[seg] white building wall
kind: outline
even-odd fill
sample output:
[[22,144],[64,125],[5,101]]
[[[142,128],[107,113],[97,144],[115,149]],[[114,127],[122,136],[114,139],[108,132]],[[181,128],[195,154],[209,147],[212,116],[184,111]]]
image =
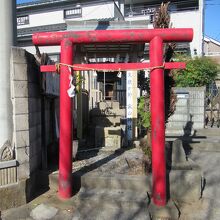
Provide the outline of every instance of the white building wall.
[[[194,51],[196,48],[197,54],[198,55],[202,55],[202,45],[203,33],[202,8],[199,10],[192,11],[174,12],[170,14],[171,20],[171,24],[173,28],[193,28],[194,32],[194,36],[193,40],[190,44],[190,46],[191,54],[194,55]],[[150,16],[148,15],[139,15],[141,16],[126,17],[125,20],[127,21],[131,21],[146,20],[150,21]],[[150,24],[146,27],[150,29],[153,28],[153,24]]]
[[194,32],[194,35],[193,40],[190,44],[190,46],[191,54],[194,55],[194,50],[198,51],[197,52],[197,55],[202,55],[202,42],[203,36],[202,23],[202,19],[200,11],[185,11],[183,12],[171,13],[171,19],[172,27],[177,28],[193,28]]
[[25,25],[22,25],[18,26],[18,29],[25,28],[34,27],[44,25],[49,25],[62,23],[64,22],[63,13],[63,9],[62,11],[58,11],[48,12],[36,14],[30,14],[29,17],[29,24]]
[[127,17],[124,19],[127,21],[139,21],[142,20],[140,21],[145,20],[150,21],[150,15],[137,15],[139,16],[135,16]]
[[[110,4],[96,5],[85,7],[82,8],[82,20],[100,19],[103,18],[113,18],[114,16],[114,3],[108,3]],[[78,18],[77,20],[79,20]]]
[[[70,18],[72,19],[68,18],[67,20],[78,20],[78,21],[95,19],[110,18],[114,18],[115,14],[115,7],[117,7],[112,2],[108,4],[98,5],[86,6],[82,7],[82,17]],[[62,10],[57,10],[57,11],[41,13],[34,14],[30,14],[29,17],[29,24],[23,25],[18,26],[18,29],[33,27],[35,27],[43,25],[50,25],[63,23],[65,22],[64,15],[64,11]]]

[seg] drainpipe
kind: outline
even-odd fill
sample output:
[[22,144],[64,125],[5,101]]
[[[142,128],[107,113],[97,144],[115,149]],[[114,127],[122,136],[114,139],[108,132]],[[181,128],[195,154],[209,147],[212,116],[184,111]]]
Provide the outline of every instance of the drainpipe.
[[0,25],[1,29],[0,40],[0,74],[1,78],[0,83],[0,95],[1,93],[0,103],[0,150],[6,141],[12,142],[13,125],[12,118],[12,106],[10,90],[10,64],[11,46],[15,45],[16,29],[14,20],[16,19],[16,0],[1,0],[0,15]]

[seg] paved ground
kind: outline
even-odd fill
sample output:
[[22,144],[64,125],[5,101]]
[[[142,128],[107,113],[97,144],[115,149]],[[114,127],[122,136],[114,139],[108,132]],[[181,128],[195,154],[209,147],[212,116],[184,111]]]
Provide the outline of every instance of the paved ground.
[[206,181],[205,186],[203,193],[202,199],[196,204],[183,204],[182,207],[182,212],[188,213],[184,215],[183,215],[181,219],[185,220],[189,219],[202,220],[219,220],[220,218],[220,162],[220,152],[214,152],[208,151],[204,152],[194,151],[190,157],[197,163],[201,166],[204,172],[204,176]]
[[[147,192],[137,193],[127,190],[117,190],[117,189],[109,191],[108,189],[98,190],[97,189],[86,191],[82,188],[78,194],[68,201],[61,201],[56,197],[57,191],[51,190],[35,199],[27,205],[14,209],[7,210],[2,212],[2,220],[31,219],[39,220],[42,219],[57,219],[86,220],[102,220],[119,219],[125,220],[129,219],[146,220],[150,219],[148,207],[149,203],[149,198]],[[201,166],[203,170],[206,182],[202,198],[197,202],[179,202],[177,205],[181,213],[180,220],[220,220],[220,173],[219,169],[220,161],[220,138],[215,136],[216,137],[209,138],[214,140],[214,147],[212,147],[212,140],[210,144],[206,138],[206,146],[196,145],[190,156],[193,160]]]
[[[206,138],[199,140],[202,142],[193,144],[191,145],[195,148],[191,152],[189,157],[194,160],[197,164],[201,166],[204,174],[205,182],[204,190],[202,194],[202,198],[195,204],[181,204],[183,214],[181,219],[184,220],[190,219],[201,220],[220,220],[220,129],[211,129],[207,130],[205,129],[198,133]],[[197,142],[197,138],[192,141]]]

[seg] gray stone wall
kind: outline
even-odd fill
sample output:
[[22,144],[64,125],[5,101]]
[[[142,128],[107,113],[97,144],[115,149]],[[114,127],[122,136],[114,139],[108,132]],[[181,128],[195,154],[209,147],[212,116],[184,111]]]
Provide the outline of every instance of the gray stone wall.
[[25,179],[29,178],[31,174],[41,166],[41,108],[40,85],[40,77],[39,68],[36,63],[34,56],[28,53],[24,50],[20,48],[12,48],[11,59],[11,96],[13,104],[14,141],[16,159],[17,159],[19,165],[17,169],[18,179],[19,180]]
[[176,109],[174,114],[170,117],[168,122],[166,125],[166,133],[169,134],[186,134],[184,135],[192,134],[197,129],[199,129],[204,128],[205,110],[205,87],[188,87],[184,88],[175,88],[174,91],[176,93],[177,97]]

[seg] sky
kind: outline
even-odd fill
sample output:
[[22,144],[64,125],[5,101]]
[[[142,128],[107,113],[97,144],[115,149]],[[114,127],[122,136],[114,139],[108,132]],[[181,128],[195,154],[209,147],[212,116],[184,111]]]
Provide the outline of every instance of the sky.
[[[205,2],[205,15],[204,19],[205,21],[204,23],[205,35],[213,38],[220,41],[220,22],[219,24],[220,18],[220,0],[204,0]],[[16,0],[18,4],[19,3],[24,3],[33,1],[37,1],[35,0]]]
[[220,18],[220,0],[206,0],[205,7],[205,24],[204,22],[205,28],[205,35],[206,35],[220,41],[220,22],[219,24]]

